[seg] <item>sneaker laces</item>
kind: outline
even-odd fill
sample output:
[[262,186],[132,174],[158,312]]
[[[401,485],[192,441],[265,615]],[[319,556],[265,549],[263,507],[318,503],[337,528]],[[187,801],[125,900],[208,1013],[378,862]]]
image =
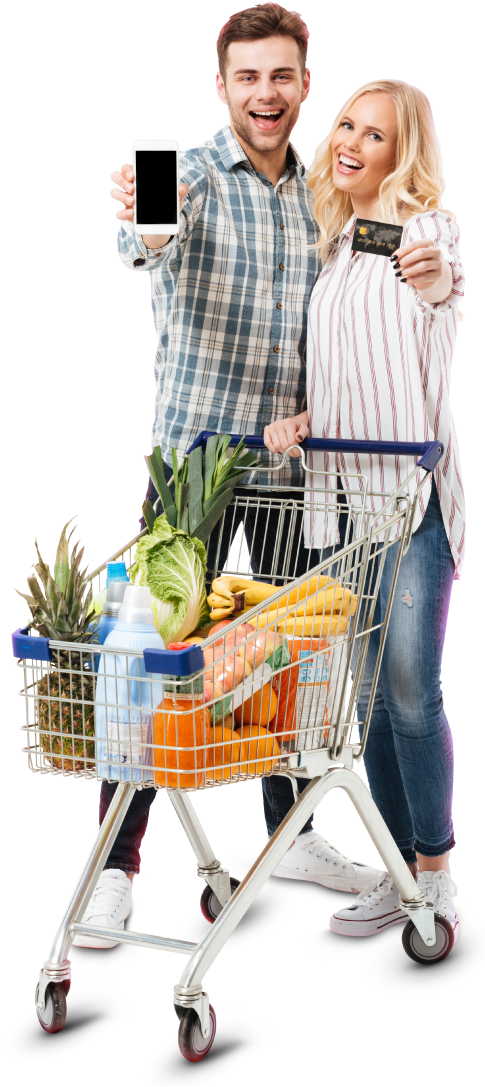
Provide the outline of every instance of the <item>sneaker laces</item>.
[[311,855],[315,852],[315,856],[319,859],[326,853],[332,854],[334,858],[334,863],[340,863],[344,869],[349,860],[317,832],[309,832],[308,836],[305,835],[305,841],[300,842],[302,848]]
[[128,890],[127,886],[117,886],[112,875],[107,877],[103,874],[100,878],[91,898],[85,915],[90,917],[102,915],[113,916],[121,904]]
[[361,891],[357,898],[356,902],[362,902],[371,907],[379,905],[383,898],[389,895],[394,889],[394,883],[389,873],[385,873],[378,883],[373,882]]
[[[418,885],[425,897],[426,901],[430,901],[433,905],[434,911],[441,914],[446,917],[447,911],[448,900],[453,898],[457,893],[457,886],[445,870],[418,872]],[[454,904],[451,902],[452,911],[454,912]]]

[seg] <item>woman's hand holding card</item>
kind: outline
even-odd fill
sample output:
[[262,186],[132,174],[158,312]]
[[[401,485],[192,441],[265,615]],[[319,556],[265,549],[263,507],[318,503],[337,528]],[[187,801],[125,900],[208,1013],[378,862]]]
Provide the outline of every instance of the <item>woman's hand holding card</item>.
[[451,268],[448,262],[443,260],[441,251],[433,243],[432,239],[424,239],[410,243],[396,250],[391,258],[394,266],[396,276],[403,282],[415,287],[422,299],[429,303],[438,303],[447,298],[450,293],[452,285],[452,275]]

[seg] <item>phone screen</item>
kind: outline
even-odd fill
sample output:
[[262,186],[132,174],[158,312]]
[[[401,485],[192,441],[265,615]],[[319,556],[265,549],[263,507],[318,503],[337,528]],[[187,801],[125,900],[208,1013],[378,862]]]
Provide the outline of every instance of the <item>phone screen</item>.
[[177,152],[173,150],[136,150],[136,218],[138,224],[156,224],[177,225]]

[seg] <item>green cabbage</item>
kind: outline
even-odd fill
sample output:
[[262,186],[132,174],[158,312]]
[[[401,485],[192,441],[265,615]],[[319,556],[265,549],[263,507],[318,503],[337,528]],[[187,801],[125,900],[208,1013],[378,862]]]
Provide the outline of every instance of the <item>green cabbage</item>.
[[142,537],[138,542],[134,564],[130,572],[133,583],[149,587],[154,605],[156,626],[166,646],[171,642],[181,641],[210,618],[209,608],[207,603],[205,578],[207,559],[205,547],[200,541],[171,526],[164,515],[155,520],[152,532]]

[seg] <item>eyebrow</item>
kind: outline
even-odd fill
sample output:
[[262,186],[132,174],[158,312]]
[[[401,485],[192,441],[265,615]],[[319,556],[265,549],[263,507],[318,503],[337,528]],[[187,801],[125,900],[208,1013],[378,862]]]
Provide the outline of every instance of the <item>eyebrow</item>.
[[[271,74],[276,74],[286,72],[296,72],[296,68],[289,66],[285,66],[273,69]],[[234,73],[235,75],[242,74],[258,74],[260,70],[248,68],[243,68],[235,71]]]
[[[378,132],[385,136],[386,136],[385,130],[381,130],[378,126],[367,125],[366,128],[372,131]],[[348,121],[353,124],[356,124],[350,117],[346,115],[346,116],[342,117],[339,124],[341,124],[346,121]]]

